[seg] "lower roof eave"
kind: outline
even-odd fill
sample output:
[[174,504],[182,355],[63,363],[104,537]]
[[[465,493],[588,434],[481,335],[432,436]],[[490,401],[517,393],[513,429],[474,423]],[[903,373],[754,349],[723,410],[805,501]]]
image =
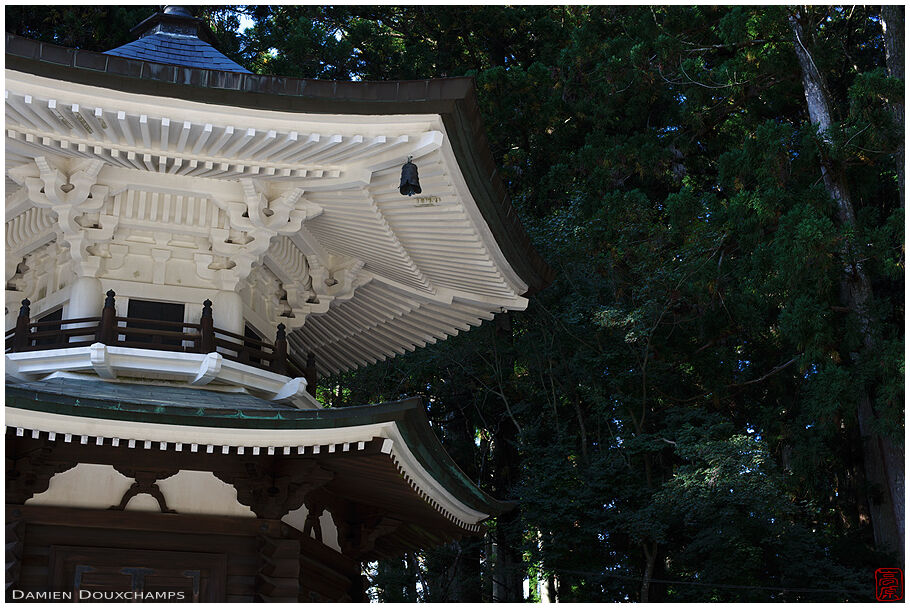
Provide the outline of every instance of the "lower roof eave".
[[466,532],[479,532],[483,521],[511,508],[512,504],[490,498],[472,483],[442,449],[427,423],[421,402],[417,399],[380,405],[305,412],[230,410],[207,415],[192,408],[166,406],[130,408],[131,404],[93,403],[89,400],[72,399],[69,404],[66,397],[7,388],[6,423],[17,435],[94,445],[122,446],[215,454],[314,455],[350,452],[355,455],[373,444],[391,460],[405,482],[434,510]]

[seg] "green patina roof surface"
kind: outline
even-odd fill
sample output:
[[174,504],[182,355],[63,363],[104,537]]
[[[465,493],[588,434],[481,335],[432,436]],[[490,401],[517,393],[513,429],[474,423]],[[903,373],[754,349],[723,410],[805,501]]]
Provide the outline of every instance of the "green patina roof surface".
[[[303,410],[278,406],[251,396],[175,387],[59,379],[6,386],[6,405],[13,408],[89,418],[147,423],[232,429],[271,429],[290,430],[331,429],[394,422],[408,447],[424,468],[454,496],[466,505],[481,512],[495,515],[511,508],[512,504],[492,498],[475,485],[449,456],[431,428],[422,399],[416,398],[380,404],[316,410]],[[181,402],[174,399],[182,391],[187,393]]]
[[83,380],[68,378],[52,378],[45,380],[15,384],[16,388],[50,395],[54,394],[84,399],[91,399],[109,402],[128,402],[138,405],[171,406],[195,410],[202,408],[230,408],[243,409],[297,411],[294,406],[261,399],[243,392],[225,392],[179,386],[109,382],[94,380]]

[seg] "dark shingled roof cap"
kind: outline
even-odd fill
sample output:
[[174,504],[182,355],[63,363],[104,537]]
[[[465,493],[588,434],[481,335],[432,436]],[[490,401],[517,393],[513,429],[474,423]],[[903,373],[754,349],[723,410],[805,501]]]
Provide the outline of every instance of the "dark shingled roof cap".
[[192,17],[188,9],[181,6],[167,6],[163,11],[151,16],[132,29],[131,33],[141,35],[138,40],[105,52],[105,54],[153,62],[214,70],[246,73],[250,72],[221,53],[210,44],[214,39],[209,29],[201,19]]

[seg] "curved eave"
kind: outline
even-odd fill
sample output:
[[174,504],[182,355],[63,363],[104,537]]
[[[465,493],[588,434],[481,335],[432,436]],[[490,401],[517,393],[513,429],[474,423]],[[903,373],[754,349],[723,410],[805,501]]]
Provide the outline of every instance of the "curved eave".
[[[513,503],[500,501],[484,493],[465,475],[447,453],[431,429],[421,400],[417,398],[381,404],[318,410],[275,410],[173,406],[124,401],[80,398],[13,387],[6,387],[7,426],[16,426],[15,410],[42,414],[44,428],[34,430],[67,432],[60,428],[50,428],[52,415],[87,420],[110,421],[151,425],[164,425],[172,429],[188,430],[186,444],[196,441],[202,443],[206,435],[211,439],[225,438],[217,445],[256,447],[309,444],[316,435],[324,442],[328,431],[341,431],[360,428],[374,430],[393,425],[408,450],[399,457],[414,457],[422,468],[447,492],[466,508],[493,517],[511,508]],[[276,433],[275,440],[259,441],[256,431],[266,431],[262,435]],[[150,437],[133,437],[137,439],[161,439]],[[235,433],[239,428],[248,432]],[[426,493],[430,488],[419,488]]]
[[534,249],[511,203],[490,151],[476,97],[472,78],[451,78],[411,81],[367,82],[345,82],[289,78],[219,71],[147,62],[83,50],[71,49],[6,34],[6,68],[58,80],[145,94],[229,106],[300,113],[369,115],[382,114],[437,114],[441,117],[471,194],[509,264],[528,286],[525,296],[530,295],[545,287],[553,278],[553,271]]

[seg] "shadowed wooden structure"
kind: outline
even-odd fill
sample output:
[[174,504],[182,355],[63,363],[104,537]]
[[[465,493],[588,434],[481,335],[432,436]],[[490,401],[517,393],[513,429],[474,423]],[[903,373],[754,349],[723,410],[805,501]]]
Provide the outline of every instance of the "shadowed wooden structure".
[[[472,504],[490,515],[509,507],[480,493],[447,457],[428,427],[420,400],[323,411],[237,409],[156,405],[118,400],[77,398],[20,387],[7,389],[8,423],[62,429],[51,431],[10,427],[7,433],[7,520],[8,549],[16,558],[7,562],[7,586],[25,591],[97,589],[125,584],[127,574],[117,573],[135,562],[159,578],[141,588],[182,589],[201,576],[196,596],[202,601],[245,601],[268,598],[292,601],[363,600],[359,563],[396,556],[480,530],[419,489],[428,475],[457,493],[455,503]],[[103,510],[26,503],[49,488],[52,477],[85,464],[111,467],[133,482]],[[187,514],[169,504],[159,484],[185,470],[208,473],[236,489],[236,500],[252,513],[243,517]],[[187,437],[187,442],[113,438],[148,420]],[[338,551],[325,546],[320,518],[329,512],[335,525]],[[191,444],[194,435],[227,440],[246,430],[245,445]],[[74,566],[91,567],[96,583],[74,586]],[[321,429],[347,429],[349,442],[313,443],[327,436]],[[154,500],[151,511],[124,510],[133,498],[145,494]],[[276,444],[296,436],[298,445],[259,445],[275,429],[283,432]],[[297,528],[281,520],[301,508],[306,509]],[[196,566],[178,571],[171,567],[186,558]],[[86,422],[96,429],[97,435],[78,435]],[[101,569],[93,555],[105,555]]]

